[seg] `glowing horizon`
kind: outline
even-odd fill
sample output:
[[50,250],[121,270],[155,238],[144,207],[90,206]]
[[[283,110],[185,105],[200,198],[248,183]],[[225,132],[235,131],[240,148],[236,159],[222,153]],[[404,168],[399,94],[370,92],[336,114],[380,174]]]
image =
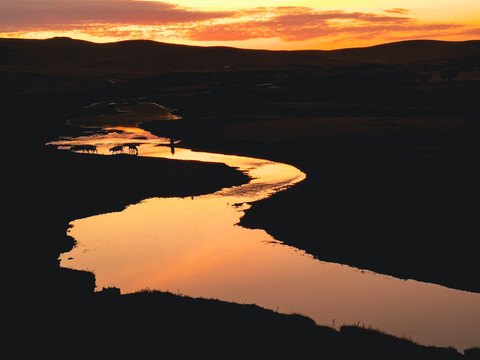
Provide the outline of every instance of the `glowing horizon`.
[[11,38],[31,38],[42,39],[61,36],[96,42],[109,42],[138,39],[144,39],[190,45],[213,46],[226,46],[275,50],[326,49],[367,46],[396,41],[418,39],[428,39],[458,41],[480,39],[480,20],[475,14],[480,14],[480,3],[476,0],[430,0],[424,1],[402,0],[395,2],[388,0],[323,0],[265,0],[260,7],[252,0],[223,2],[219,0],[174,0],[168,1],[138,0],[17,0],[13,2],[0,3],[0,37]]

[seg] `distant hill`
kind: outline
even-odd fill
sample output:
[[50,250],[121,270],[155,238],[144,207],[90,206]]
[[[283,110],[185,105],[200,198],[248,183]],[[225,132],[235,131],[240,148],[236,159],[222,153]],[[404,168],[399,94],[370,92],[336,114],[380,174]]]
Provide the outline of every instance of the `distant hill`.
[[433,62],[452,59],[474,57],[480,56],[480,40],[475,40],[459,42],[453,42],[429,40],[411,40],[409,41],[404,41],[384,44],[365,48],[357,48],[337,50],[333,51],[334,56],[340,59],[348,59],[352,61],[398,63]]
[[280,51],[252,50],[224,47],[203,47],[179,45],[142,40],[126,41],[102,44],[65,38],[54,38],[46,40],[0,39],[0,67],[37,67],[57,69],[81,68],[85,70],[100,70],[108,72],[123,70],[139,72],[161,72],[180,71],[199,72],[208,71],[265,70],[306,68],[316,66],[365,63],[404,64],[428,62],[444,62],[450,59],[480,57],[480,40],[456,42],[421,40],[398,42],[363,48],[356,48],[327,51],[316,50],[306,51]]

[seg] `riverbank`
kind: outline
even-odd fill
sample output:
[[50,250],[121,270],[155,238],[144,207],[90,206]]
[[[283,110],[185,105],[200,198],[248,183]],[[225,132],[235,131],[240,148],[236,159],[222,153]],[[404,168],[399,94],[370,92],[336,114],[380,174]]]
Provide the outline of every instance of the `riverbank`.
[[474,239],[477,232],[475,203],[480,199],[480,194],[476,185],[480,179],[479,158],[480,122],[475,118],[376,118],[372,117],[352,118],[337,118],[286,117],[273,120],[260,118],[239,120],[235,123],[199,131],[196,136],[184,140],[192,148],[261,157],[294,165],[307,174],[307,179],[293,188],[256,203],[246,213],[240,224],[245,227],[266,229],[271,235],[287,244],[303,249],[320,259],[349,265],[395,276],[436,283],[454,288],[478,292],[480,288],[473,274],[479,271]]
[[[363,272],[344,266],[317,261],[290,247],[280,245],[263,231],[255,231],[235,226],[244,212],[230,205],[263,198],[280,184],[303,179],[303,173],[293,167],[258,159],[190,151],[179,147],[172,156],[166,139],[160,139],[138,129],[125,129],[121,132],[95,132],[89,136],[52,143],[66,147],[73,144],[95,144],[99,153],[107,154],[110,146],[140,137],[146,142],[139,145],[139,154],[144,155],[224,162],[233,167],[238,166],[254,179],[247,184],[226,189],[211,195],[188,198],[164,198],[150,199],[123,211],[97,217],[75,220],[69,234],[79,242],[78,246],[60,257],[62,266],[85,270],[94,269],[97,288],[116,286],[126,293],[139,291],[144,288],[171,290],[180,289],[191,296],[204,296],[242,303],[249,302],[282,312],[299,312],[311,317],[319,324],[329,324],[334,317],[339,325],[360,321],[399,336],[406,333],[422,344],[453,347],[463,349],[476,345],[477,339],[473,334],[479,330],[478,325],[473,319],[479,316],[477,306],[458,300],[468,296],[475,303],[476,296],[416,282],[407,282]],[[436,311],[438,302],[451,309],[449,314],[439,317]],[[347,292],[356,303],[347,302],[342,306]],[[408,324],[403,321],[398,322],[398,318],[409,318]],[[376,289],[366,294],[360,289]],[[421,294],[422,300],[414,301]]]
[[24,157],[6,160],[3,167],[9,175],[5,182],[9,191],[5,201],[12,210],[9,214],[11,218],[10,226],[14,227],[18,237],[14,244],[15,252],[22,258],[22,280],[14,285],[24,291],[57,294],[61,295],[62,291],[78,293],[94,291],[94,277],[80,272],[58,268],[58,257],[60,253],[69,251],[76,242],[66,234],[70,222],[77,219],[103,213],[120,211],[129,205],[151,197],[192,196],[207,194],[228,187],[249,182],[248,176],[223,164],[145,158],[127,155],[108,156],[88,154],[78,154],[41,145]]
[[131,355],[142,358],[157,353],[166,354],[180,358],[206,356],[210,358],[291,356],[297,358],[306,358],[314,355],[340,359],[359,357],[373,359],[473,359],[478,352],[471,350],[464,355],[451,348],[426,347],[373,330],[355,326],[343,326],[339,330],[317,325],[309,318],[299,315],[285,315],[253,305],[237,304],[210,299],[196,298],[153,291],[122,295],[118,295],[112,288],[76,304],[75,312],[70,312],[55,329],[45,329],[47,335],[55,334],[56,346],[64,346],[68,349],[75,349],[76,354],[88,355],[93,353],[103,356]]
[[[80,341],[84,353],[123,354],[127,351],[136,354],[150,354],[161,346],[162,350],[168,353],[178,352],[185,356],[202,354],[218,357],[229,353],[235,348],[235,354],[260,354],[270,356],[288,353],[300,357],[317,353],[346,359],[360,352],[372,358],[388,357],[434,359],[441,356],[447,359],[465,358],[453,349],[423,346],[369,329],[345,326],[337,330],[315,324],[311,319],[298,315],[284,315],[252,305],[243,305],[150,291],[121,295],[114,288],[94,293],[95,278],[91,273],[59,268],[55,264],[57,250],[66,251],[74,244],[65,234],[65,227],[71,219],[111,211],[117,211],[145,196],[192,195],[214,191],[225,184],[239,184],[247,180],[244,175],[225,166],[193,162],[146,159],[127,155],[109,156],[78,154],[45,148],[28,160],[28,175],[19,169],[14,173],[28,183],[23,185],[29,206],[24,207],[22,220],[30,224],[22,230],[22,269],[26,286],[16,295],[30,304],[19,314],[18,323],[49,324],[60,321],[59,326],[47,329],[32,327],[39,331],[37,339],[56,338],[55,347],[77,348]],[[102,340],[90,342],[88,338]],[[127,188],[137,189],[130,193]]]

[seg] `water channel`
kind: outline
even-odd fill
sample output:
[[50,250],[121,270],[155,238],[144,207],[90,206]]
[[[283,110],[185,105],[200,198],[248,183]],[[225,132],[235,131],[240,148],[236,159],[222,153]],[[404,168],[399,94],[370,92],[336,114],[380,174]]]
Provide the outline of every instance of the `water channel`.
[[77,245],[72,251],[61,255],[61,265],[70,268],[94,271],[98,288],[112,286],[119,287],[124,294],[148,288],[199,297],[213,298],[240,303],[254,303],[260,306],[286,313],[299,313],[310,317],[321,325],[340,326],[344,324],[358,324],[382,330],[393,335],[404,336],[424,345],[451,346],[461,350],[480,345],[480,294],[450,289],[442,286],[409,280],[403,280],[338,264],[320,261],[300,250],[284,245],[262,230],[246,229],[237,225],[249,202],[262,199],[303,180],[307,176],[293,166],[256,158],[198,152],[182,148],[166,139],[157,137],[141,129],[132,127],[116,127],[93,133],[88,136],[60,140],[51,144],[68,149],[71,145],[88,144],[96,146],[98,153],[108,155],[110,147],[135,142],[140,156],[225,163],[246,172],[252,179],[248,184],[221,190],[209,195],[184,198],[152,198],[127,207],[124,211],[99,215],[73,221],[69,234],[76,239]]

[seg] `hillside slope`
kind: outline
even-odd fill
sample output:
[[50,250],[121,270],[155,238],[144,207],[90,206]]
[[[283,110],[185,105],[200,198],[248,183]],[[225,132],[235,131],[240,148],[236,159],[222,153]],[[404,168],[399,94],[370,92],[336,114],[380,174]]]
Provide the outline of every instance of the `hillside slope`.
[[308,66],[318,66],[345,63],[402,63],[442,61],[450,59],[480,56],[480,41],[453,42],[421,40],[399,42],[364,48],[357,48],[327,51],[279,51],[251,50],[223,47],[203,47],[179,45],[140,40],[100,44],[66,38],[54,38],[45,40],[0,39],[0,65],[7,66],[51,67],[57,68],[68,67],[92,69],[103,69],[110,72],[114,69],[127,69],[165,71],[224,71],[226,66],[232,70],[256,70],[289,69]]

